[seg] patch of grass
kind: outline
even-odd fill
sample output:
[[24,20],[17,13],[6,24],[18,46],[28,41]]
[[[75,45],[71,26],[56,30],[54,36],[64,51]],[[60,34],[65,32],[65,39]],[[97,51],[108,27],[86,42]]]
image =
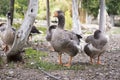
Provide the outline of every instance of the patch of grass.
[[25,67],[34,69],[38,69],[39,67],[43,69],[48,71],[55,70],[83,70],[86,68],[84,66],[78,65],[74,65],[69,68],[63,66],[50,62],[49,62],[42,60],[43,58],[48,56],[49,55],[45,52],[33,50],[32,48],[29,48],[25,50],[25,56],[26,60]]
[[13,26],[18,30],[20,28],[21,24],[19,23],[14,23]]
[[93,32],[92,31],[88,31],[88,30],[83,33],[88,34],[92,34]]
[[119,27],[115,27],[111,30],[112,34],[120,34],[120,28]]
[[2,65],[3,61],[0,55],[0,65]]
[[29,48],[25,50],[25,53],[27,57],[31,59],[31,58],[35,58],[33,59],[38,60],[40,56],[41,57],[44,57],[48,55],[46,52],[44,52],[31,49],[33,48]]
[[8,67],[11,68],[15,68],[14,62],[10,62],[9,64],[8,62]]
[[45,36],[47,29],[48,28],[44,27],[41,26],[36,28],[41,31],[42,31]]
[[25,56],[27,59],[27,63],[26,61],[25,67],[33,68],[37,68],[40,67],[46,70],[51,70],[60,68],[59,67],[59,66],[55,64],[47,62],[48,61],[43,61],[42,58],[47,56],[49,55],[45,52],[34,50],[31,48],[29,48],[25,50]]

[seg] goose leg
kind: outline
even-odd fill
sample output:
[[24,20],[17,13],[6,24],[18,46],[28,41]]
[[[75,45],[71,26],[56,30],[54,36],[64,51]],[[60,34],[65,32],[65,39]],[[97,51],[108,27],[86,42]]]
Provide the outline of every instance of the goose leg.
[[29,38],[28,36],[29,39],[27,40],[32,41],[32,34],[29,34]]
[[90,56],[90,63],[93,64],[93,60]]
[[63,66],[70,67],[71,65],[72,59],[71,55],[68,62],[68,63]]
[[3,49],[4,52],[7,52],[9,49],[7,45],[5,45],[5,47]]
[[58,58],[59,60],[58,64],[62,65],[62,58],[61,60],[62,54],[59,54]]
[[101,64],[100,59],[100,54],[98,57],[97,64]]

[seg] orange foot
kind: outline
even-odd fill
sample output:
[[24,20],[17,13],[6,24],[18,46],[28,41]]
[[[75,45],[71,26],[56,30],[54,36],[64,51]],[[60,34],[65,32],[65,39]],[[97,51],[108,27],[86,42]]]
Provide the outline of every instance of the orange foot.
[[64,64],[63,66],[70,68],[71,66],[71,64],[67,63],[69,64]]
[[92,64],[94,63],[90,61],[90,64]]
[[90,64],[93,64],[93,60],[90,56]]
[[97,64],[101,64],[101,61],[97,61]]
[[57,63],[60,65],[63,65],[62,62]]

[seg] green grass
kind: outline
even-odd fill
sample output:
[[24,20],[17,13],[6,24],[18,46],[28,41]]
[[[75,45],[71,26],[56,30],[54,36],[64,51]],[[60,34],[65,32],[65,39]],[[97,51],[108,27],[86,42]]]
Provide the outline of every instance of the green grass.
[[20,29],[18,28],[22,25],[19,23],[13,23],[13,25],[16,29]]
[[48,28],[44,27],[41,26],[36,28],[41,31],[42,31],[45,36],[47,29]]
[[112,34],[120,34],[120,27],[115,27],[111,30]]
[[0,65],[2,65],[3,61],[0,55]]
[[23,65],[27,68],[38,69],[39,67],[43,69],[48,71],[55,70],[82,70],[86,68],[82,65],[74,65],[69,68],[62,66],[57,64],[57,61],[56,63],[48,62],[44,60],[42,60],[43,58],[48,57],[48,53],[42,51],[38,51],[31,49],[33,48],[29,48],[25,50],[25,60],[26,58],[25,65]]

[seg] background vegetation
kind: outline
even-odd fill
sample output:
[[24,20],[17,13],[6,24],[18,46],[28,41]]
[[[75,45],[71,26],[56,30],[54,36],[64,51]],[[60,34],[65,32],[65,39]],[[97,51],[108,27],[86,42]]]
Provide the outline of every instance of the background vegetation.
[[[55,10],[59,10],[59,9],[64,11],[66,16],[65,15],[66,19],[66,25],[67,29],[71,29],[72,23],[72,6],[71,8],[72,4],[72,0],[50,0],[50,9],[51,17],[52,15]],[[93,17],[97,17],[98,13],[99,5],[99,0],[81,0],[82,2],[83,3],[78,5],[81,7],[82,5],[82,8],[86,10],[88,13],[89,14],[95,16]],[[15,0],[15,3],[14,8],[15,6],[14,14],[14,18],[23,18],[25,13],[27,9],[28,3],[29,3],[28,0]],[[110,16],[111,15],[120,15],[120,1],[118,0],[106,0],[106,8]],[[38,20],[46,20],[46,0],[39,0],[39,11],[37,17]],[[0,7],[0,15],[1,17],[5,17],[6,14],[9,9],[9,1],[11,0],[1,0],[0,3],[1,4]]]
[[[54,64],[48,63],[50,62],[45,62],[41,60],[41,57],[44,57],[49,56],[44,52],[42,52],[34,50],[30,48],[28,48],[27,50],[26,48],[25,55],[25,59],[28,60],[25,66],[26,67],[37,68],[39,67],[47,69],[45,70],[62,69],[66,69],[64,66],[64,68],[53,63]],[[67,29],[71,29],[72,25],[72,12],[71,8],[72,4],[72,0],[50,0],[50,12],[52,17],[52,13],[56,10],[60,10],[59,9],[64,11],[65,12],[66,24]],[[82,0],[82,8],[84,8],[88,13],[89,14],[95,16],[93,17],[97,17],[99,6],[99,0]],[[24,18],[24,15],[27,9],[28,4],[28,0],[15,0],[15,3],[14,8],[15,6],[14,14],[14,18]],[[106,7],[109,14],[116,15],[120,15],[120,1],[118,0],[106,0]],[[46,0],[39,0],[39,9],[37,17],[38,20],[46,20]],[[1,0],[0,3],[0,17],[5,17],[6,14],[9,9],[9,0]],[[70,68],[76,70],[80,69],[84,69],[84,67],[78,66],[73,66]],[[45,35],[46,31],[46,28],[41,28],[40,26],[40,31],[41,29],[44,33]],[[113,32],[114,33],[120,33],[120,31],[118,31],[118,29]],[[20,24],[19,24],[15,24],[13,25],[20,26]]]

